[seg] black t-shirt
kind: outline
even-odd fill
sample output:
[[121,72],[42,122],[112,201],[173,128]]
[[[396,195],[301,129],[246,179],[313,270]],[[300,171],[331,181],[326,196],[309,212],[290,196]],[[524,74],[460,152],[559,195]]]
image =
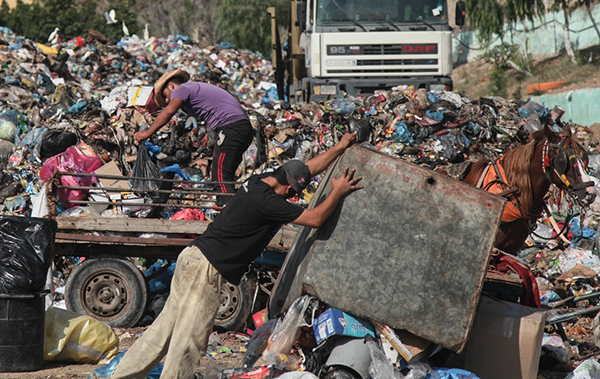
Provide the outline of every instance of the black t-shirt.
[[191,245],[197,245],[211,263],[228,282],[237,285],[248,268],[250,263],[261,254],[282,225],[298,218],[303,213],[304,209],[287,201],[284,197],[275,193],[272,187],[261,180],[269,174],[251,176],[239,189],[214,221],[203,234],[192,241]]

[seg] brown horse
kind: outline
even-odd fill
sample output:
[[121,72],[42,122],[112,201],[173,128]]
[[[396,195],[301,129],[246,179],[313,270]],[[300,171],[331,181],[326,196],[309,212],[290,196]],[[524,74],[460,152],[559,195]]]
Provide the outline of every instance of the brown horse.
[[588,156],[586,150],[578,143],[567,124],[561,134],[554,132],[547,126],[535,133],[530,142],[507,153],[492,164],[487,158],[474,163],[463,181],[495,193],[509,193],[501,224],[496,236],[495,247],[510,254],[516,254],[530,233],[543,209],[544,197],[552,184],[574,196],[581,206],[586,206],[592,203],[596,196],[593,184],[587,173]]

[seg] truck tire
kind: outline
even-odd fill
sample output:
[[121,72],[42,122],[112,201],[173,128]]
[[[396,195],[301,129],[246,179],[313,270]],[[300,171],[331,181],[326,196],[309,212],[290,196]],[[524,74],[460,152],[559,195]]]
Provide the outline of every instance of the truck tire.
[[65,298],[67,309],[80,314],[86,314],[113,327],[133,327],[140,321],[146,311],[148,291],[144,277],[134,264],[127,260],[116,258],[100,258],[86,260],[75,268],[68,279],[65,290]]
[[239,287],[225,281],[221,290],[220,301],[221,301],[214,325],[215,329],[222,331],[243,331],[250,316],[256,284],[255,282],[244,277],[241,281]]

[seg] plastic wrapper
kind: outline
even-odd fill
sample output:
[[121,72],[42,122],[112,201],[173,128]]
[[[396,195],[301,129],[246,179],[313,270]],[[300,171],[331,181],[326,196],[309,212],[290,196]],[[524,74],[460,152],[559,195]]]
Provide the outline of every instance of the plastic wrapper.
[[305,371],[294,371],[290,372],[287,372],[283,374],[278,377],[280,379],[317,379],[319,378],[315,375],[309,372]]
[[386,356],[384,352],[380,349],[378,345],[375,341],[371,340],[366,342],[369,349],[371,356],[372,360],[369,369],[369,373],[372,379],[403,379],[404,377],[399,371],[395,369],[390,361]]
[[0,116],[0,139],[12,142],[14,141],[16,131],[18,123],[18,119],[14,115],[6,113],[2,113]]
[[112,328],[103,323],[88,316],[84,316],[73,312],[57,308],[51,308],[46,311],[45,320],[44,361],[105,364],[118,353],[118,346],[119,340]]
[[565,379],[600,379],[600,363],[593,357],[592,357],[582,362],[573,372],[571,372]]
[[[114,357],[108,364],[101,366],[94,370],[88,379],[108,378],[116,368],[118,364],[127,351],[123,351]],[[155,367],[146,375],[144,379],[159,379],[163,369],[163,363],[158,363],[156,367]]]
[[54,244],[57,225],[55,220],[39,218],[31,218],[12,216],[0,216],[0,237],[2,241],[0,248],[0,293],[15,294],[29,294],[43,291],[45,286],[47,271],[52,262],[54,255]]
[[[67,172],[92,173],[99,168],[102,164],[101,160],[97,157],[92,157],[81,154],[75,147],[69,147],[66,151],[50,158],[45,162],[40,172],[40,179],[46,181],[52,177],[56,172]],[[68,207],[72,206],[68,201],[81,200],[87,198],[88,190],[81,190],[61,188],[57,190],[57,195],[60,200],[66,203]],[[95,179],[91,177],[86,177],[62,175],[60,179],[61,184],[68,186],[91,186]]]
[[[141,144],[138,146],[137,157],[132,172],[132,177],[145,178],[160,178],[161,176],[160,170],[152,160],[145,144]],[[131,179],[131,183],[133,188],[152,191],[158,189],[158,186],[155,181]]]
[[[312,321],[315,315],[310,313],[316,311],[318,304],[318,300],[310,296],[306,295],[299,298],[291,305],[281,323],[277,325],[269,339],[269,342],[262,355],[269,361],[269,354],[289,354],[293,344],[298,338],[300,333],[300,328],[304,326],[312,326]],[[310,320],[308,323],[306,319]]]
[[40,158],[45,159],[61,153],[65,151],[69,147],[77,144],[78,140],[77,135],[73,133],[65,131],[55,130],[48,130],[42,137],[40,151]]
[[270,336],[271,336],[277,324],[281,320],[277,319],[273,319],[265,322],[260,327],[256,329],[246,347],[246,352],[244,356],[243,363],[243,367],[252,367],[261,355],[268,344]]

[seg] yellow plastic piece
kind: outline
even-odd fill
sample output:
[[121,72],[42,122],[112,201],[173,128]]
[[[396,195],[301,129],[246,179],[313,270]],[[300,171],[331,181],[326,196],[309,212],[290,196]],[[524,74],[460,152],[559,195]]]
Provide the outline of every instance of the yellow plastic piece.
[[46,311],[45,318],[44,361],[106,364],[118,353],[118,347],[119,339],[109,326],[88,316],[84,316],[73,312],[57,308],[51,308]]

